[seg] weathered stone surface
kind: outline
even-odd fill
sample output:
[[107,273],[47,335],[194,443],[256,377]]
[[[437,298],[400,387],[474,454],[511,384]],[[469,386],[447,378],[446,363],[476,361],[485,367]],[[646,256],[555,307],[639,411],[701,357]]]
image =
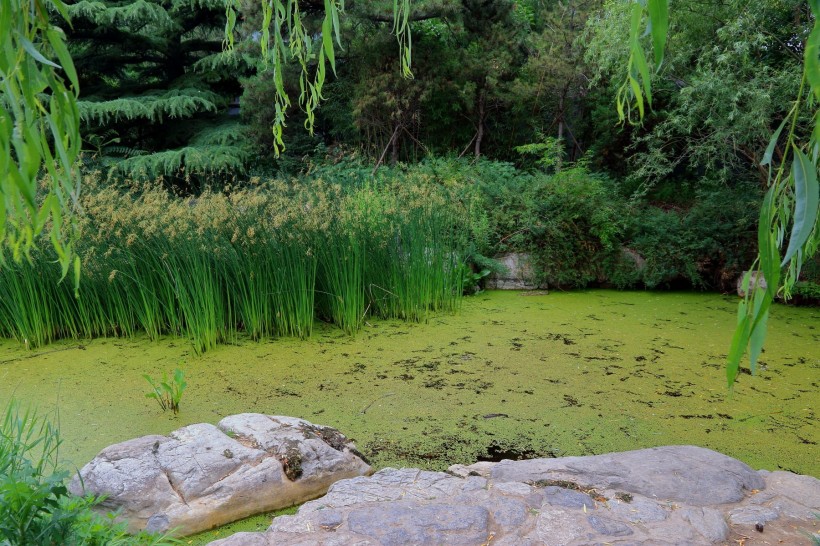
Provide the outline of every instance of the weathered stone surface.
[[[744,537],[745,546],[768,544],[808,545],[817,520],[810,513],[820,511],[820,482],[814,478],[781,472],[755,472],[738,461],[704,449],[687,446],[674,446],[599,456],[492,463],[452,467],[453,474],[412,469],[384,469],[369,477],[360,477],[336,482],[324,497],[305,503],[295,515],[276,517],[266,533],[236,535],[211,544],[215,546],[334,545],[460,544],[506,546],[550,545],[575,546],[599,544],[662,545],[702,545],[731,543],[735,537]],[[764,532],[754,531],[754,522],[765,523]]]
[[531,263],[531,258],[528,254],[518,253],[510,253],[496,257],[496,260],[502,264],[505,269],[504,273],[492,275],[487,281],[487,287],[491,289],[514,290],[527,290],[539,288],[535,280],[535,275]]
[[743,286],[745,276],[748,274],[749,276],[748,289],[753,290],[758,287],[763,290],[767,290],[767,283],[762,272],[752,271],[747,271],[740,275],[736,283],[737,294],[741,297],[745,297],[746,293]]
[[733,524],[747,525],[764,524],[777,519],[779,515],[775,510],[761,506],[744,506],[732,510],[729,514],[729,521]]
[[666,446],[656,448],[586,457],[570,457],[516,461],[503,461],[492,467],[490,477],[496,481],[535,482],[541,480],[570,481],[582,486],[593,486],[605,489],[616,489],[658,499],[677,501],[699,506],[735,502],[742,499],[747,491],[764,488],[763,478],[756,472],[741,462],[711,450],[694,446]]
[[679,515],[686,521],[691,524],[695,531],[705,538],[711,543],[717,543],[726,540],[729,535],[729,528],[727,524],[723,513],[716,509],[705,507],[682,508]]
[[209,424],[195,424],[178,429],[167,436],[146,436],[107,447],[75,476],[70,485],[71,493],[107,496],[101,507],[106,510],[121,510],[121,518],[128,522],[129,530],[173,531],[179,535],[187,535],[256,514],[297,504],[321,495],[336,481],[370,473],[370,467],[359,455],[354,445],[336,430],[314,425],[301,419],[255,414],[242,414],[225,418],[216,426]]

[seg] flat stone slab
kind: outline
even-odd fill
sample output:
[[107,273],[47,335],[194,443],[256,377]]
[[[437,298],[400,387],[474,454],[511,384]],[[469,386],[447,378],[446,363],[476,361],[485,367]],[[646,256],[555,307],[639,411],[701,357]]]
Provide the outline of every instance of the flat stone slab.
[[239,533],[210,544],[214,546],[333,545],[366,545],[445,544],[509,546],[530,545],[565,546],[598,544],[651,545],[763,544],[809,545],[820,524],[814,514],[820,511],[820,479],[783,472],[754,471],[741,462],[711,450],[690,446],[672,446],[596,456],[508,461],[451,467],[448,473],[408,469],[384,469],[371,476],[337,481],[324,497],[305,503],[295,515],[276,517],[265,533]]
[[69,488],[74,495],[90,494],[107,497],[98,507],[104,511],[120,510],[120,519],[128,522],[129,531],[172,532],[177,535],[188,535],[257,514],[298,504],[324,494],[333,483],[341,479],[370,474],[371,468],[352,443],[337,430],[290,417],[255,414],[240,414],[224,418],[217,426],[202,423],[183,427],[165,436],[145,436],[110,446],[103,450],[72,479]]

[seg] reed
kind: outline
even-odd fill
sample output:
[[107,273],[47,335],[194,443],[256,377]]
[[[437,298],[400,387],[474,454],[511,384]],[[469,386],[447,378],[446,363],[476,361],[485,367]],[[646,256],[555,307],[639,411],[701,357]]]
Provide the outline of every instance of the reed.
[[229,193],[206,193],[196,199],[180,199],[152,186],[125,192],[99,186],[87,179],[79,251],[84,263],[79,299],[68,282],[59,283],[59,272],[49,251],[35,251],[30,260],[0,268],[0,336],[16,339],[33,348],[61,338],[89,338],[99,336],[130,336],[143,331],[153,340],[165,335],[186,336],[198,354],[243,334],[255,340],[278,336],[309,337],[316,317],[331,322],[353,336],[368,315],[417,321],[425,320],[431,312],[456,310],[462,297],[461,275],[467,228],[463,207],[444,187],[428,182],[379,181],[346,188],[316,180],[291,184],[272,182]]

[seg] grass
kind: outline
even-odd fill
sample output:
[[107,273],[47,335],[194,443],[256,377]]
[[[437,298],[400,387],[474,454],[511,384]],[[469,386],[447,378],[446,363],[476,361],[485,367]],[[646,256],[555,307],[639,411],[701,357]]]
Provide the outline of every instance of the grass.
[[369,315],[415,321],[426,320],[430,311],[454,311],[460,302],[467,223],[463,207],[450,191],[431,183],[385,183],[346,188],[317,181],[298,184],[271,183],[230,193],[207,193],[196,199],[180,199],[150,185],[127,193],[100,186],[88,179],[80,244],[83,272],[79,298],[75,298],[70,282],[59,282],[59,271],[48,251],[34,252],[31,262],[13,263],[0,271],[0,336],[14,338],[32,349],[61,338],[128,337],[144,331],[152,340],[167,334],[188,337],[196,353],[203,353],[244,333],[255,340],[279,336],[309,337],[318,316],[354,336]]

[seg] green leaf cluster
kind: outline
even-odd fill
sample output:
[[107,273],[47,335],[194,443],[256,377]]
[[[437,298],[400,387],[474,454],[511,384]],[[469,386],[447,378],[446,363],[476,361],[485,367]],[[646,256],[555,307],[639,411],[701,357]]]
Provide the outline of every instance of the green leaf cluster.
[[[79,128],[80,122],[76,101],[79,88],[77,72],[67,49],[63,31],[49,20],[48,9],[54,9],[61,20],[67,18],[67,6],[60,0],[1,0],[0,5],[0,246],[9,250],[15,262],[28,256],[39,234],[48,226],[51,245],[57,254],[63,278],[74,263],[75,283],[79,281],[79,263],[72,255],[73,224],[71,216],[76,206],[80,188],[74,164],[80,150]],[[43,191],[39,186],[43,171],[48,174],[48,184]],[[5,251],[0,259],[0,267],[4,265]]]
[[149,384],[152,390],[145,394],[146,398],[151,398],[157,401],[160,407],[163,411],[170,410],[177,415],[179,411],[179,405],[188,383],[184,380],[184,372],[178,368],[174,371],[173,377],[169,380],[165,374],[161,380],[154,380],[148,373],[142,376]]

